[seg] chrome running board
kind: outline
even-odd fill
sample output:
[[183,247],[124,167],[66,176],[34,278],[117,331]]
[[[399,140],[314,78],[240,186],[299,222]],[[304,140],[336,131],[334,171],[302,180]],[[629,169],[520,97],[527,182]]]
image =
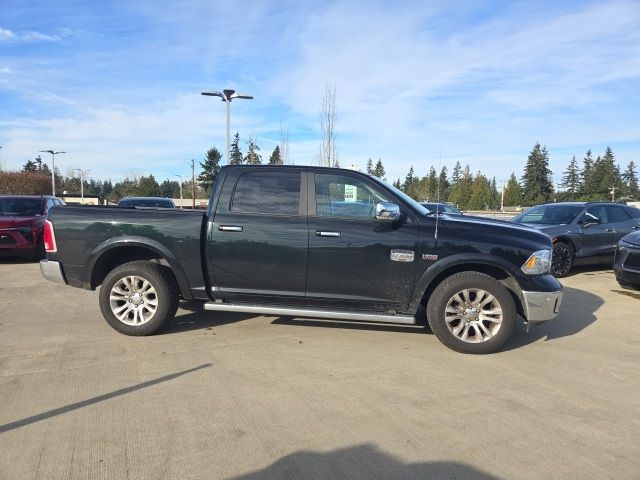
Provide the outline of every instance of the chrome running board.
[[235,312],[252,313],[264,315],[270,315],[300,317],[306,317],[322,319],[343,320],[368,322],[377,323],[385,323],[411,325],[416,323],[415,317],[409,315],[341,312],[328,310],[297,308],[275,307],[255,305],[241,305],[229,303],[208,302],[204,304],[204,309],[210,311],[220,311]]

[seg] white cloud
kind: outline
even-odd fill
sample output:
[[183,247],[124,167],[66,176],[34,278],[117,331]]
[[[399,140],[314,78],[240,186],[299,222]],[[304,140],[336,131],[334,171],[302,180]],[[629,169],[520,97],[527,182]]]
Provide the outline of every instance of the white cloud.
[[54,35],[29,30],[25,31],[13,31],[13,30],[0,27],[0,41],[31,42],[41,41],[42,42],[55,42],[59,41],[70,34],[70,30],[65,28],[59,29],[59,33]]

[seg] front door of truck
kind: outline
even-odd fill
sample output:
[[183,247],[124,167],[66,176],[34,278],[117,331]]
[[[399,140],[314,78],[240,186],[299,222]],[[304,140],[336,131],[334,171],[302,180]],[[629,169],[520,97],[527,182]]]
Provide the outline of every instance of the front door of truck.
[[[419,224],[409,216],[400,224],[380,223],[373,218],[377,202],[395,202],[373,182],[369,182],[361,175],[340,172],[336,173],[309,173],[309,252],[307,286],[307,302],[313,305],[340,308],[348,308],[403,311],[409,303],[416,274],[416,265],[419,260]],[[410,261],[411,254],[415,257]]]
[[306,288],[307,258],[308,253],[306,199],[306,192],[301,171],[286,167],[262,167],[258,169],[238,169],[231,172],[224,181],[213,222],[210,227],[209,257],[214,286],[213,297],[231,300],[268,301],[278,296],[281,302],[287,296],[291,302],[303,302]]

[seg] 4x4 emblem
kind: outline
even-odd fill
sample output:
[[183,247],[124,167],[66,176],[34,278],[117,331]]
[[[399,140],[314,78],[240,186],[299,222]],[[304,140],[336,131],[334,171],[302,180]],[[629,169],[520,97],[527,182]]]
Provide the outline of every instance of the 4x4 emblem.
[[438,259],[438,255],[434,254],[422,254],[421,256],[423,260],[428,261],[437,261]]
[[410,262],[414,261],[415,254],[413,250],[392,249],[390,253],[390,258],[392,261],[403,262]]

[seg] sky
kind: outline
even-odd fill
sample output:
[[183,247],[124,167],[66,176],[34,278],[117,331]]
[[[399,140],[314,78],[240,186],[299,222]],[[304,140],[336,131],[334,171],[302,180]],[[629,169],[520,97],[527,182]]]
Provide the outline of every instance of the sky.
[[200,92],[231,88],[256,98],[232,102],[232,131],[238,131],[243,142],[254,136],[265,161],[280,140],[281,128],[288,131],[291,163],[311,164],[320,146],[320,108],[325,85],[336,86],[336,142],[341,165],[365,169],[368,158],[383,160],[389,182],[404,177],[411,165],[420,176],[426,174],[431,165],[452,168],[457,160],[502,182],[514,171],[519,177],[529,151],[537,141],[547,146],[556,182],[573,154],[580,159],[589,148],[598,156],[610,144],[622,169],[631,159],[640,165],[640,1],[457,1],[274,1],[128,1],[0,0],[0,161],[4,169],[17,169],[44,149],[66,150],[55,161],[63,173],[75,168],[89,169],[91,177],[118,180],[131,173],[155,175],[158,180],[190,175],[190,158],[200,161],[210,146],[225,150],[225,105],[216,98],[200,96]]

